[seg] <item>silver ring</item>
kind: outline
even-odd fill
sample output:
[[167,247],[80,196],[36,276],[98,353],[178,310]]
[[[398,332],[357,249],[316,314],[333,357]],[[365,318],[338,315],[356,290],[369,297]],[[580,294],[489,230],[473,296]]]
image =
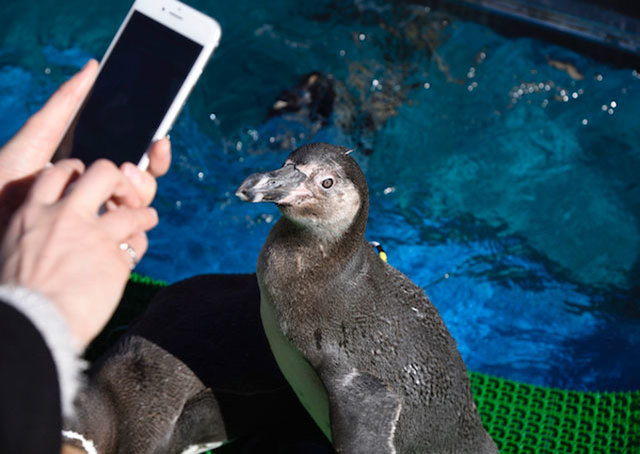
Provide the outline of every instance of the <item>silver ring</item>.
[[130,269],[132,270],[137,266],[138,262],[139,262],[137,253],[134,248],[129,245],[128,243],[124,242],[119,245],[120,250],[124,251],[127,253],[131,260],[131,264]]

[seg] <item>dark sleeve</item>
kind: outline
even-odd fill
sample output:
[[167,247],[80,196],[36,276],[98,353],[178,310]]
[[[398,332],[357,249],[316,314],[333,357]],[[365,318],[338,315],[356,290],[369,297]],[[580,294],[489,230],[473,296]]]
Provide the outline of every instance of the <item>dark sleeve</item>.
[[56,367],[52,356],[41,334],[25,315],[0,300],[0,453],[40,454],[59,453],[61,448],[61,435],[62,421],[59,386]]

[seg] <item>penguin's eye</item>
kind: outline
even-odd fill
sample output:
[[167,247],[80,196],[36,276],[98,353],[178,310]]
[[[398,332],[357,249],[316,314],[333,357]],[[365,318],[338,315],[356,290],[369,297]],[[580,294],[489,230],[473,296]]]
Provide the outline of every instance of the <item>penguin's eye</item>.
[[323,188],[328,189],[332,187],[334,183],[334,180],[331,178],[327,178],[323,180],[321,184]]

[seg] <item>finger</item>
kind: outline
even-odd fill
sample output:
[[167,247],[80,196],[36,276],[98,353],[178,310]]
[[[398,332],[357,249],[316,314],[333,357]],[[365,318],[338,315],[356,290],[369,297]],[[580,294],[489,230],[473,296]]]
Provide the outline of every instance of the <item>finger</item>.
[[[121,250],[125,251],[127,258],[132,269],[133,269],[146,253],[148,249],[148,239],[146,233],[139,233],[125,239],[119,246]],[[122,244],[126,245],[126,248],[122,246]],[[126,250],[130,248],[130,250]]]
[[98,66],[96,60],[90,60],[83,69],[62,85],[58,89],[38,112],[31,117],[3,149],[1,166],[12,170],[16,178],[31,174],[43,168],[50,160],[71,118],[89,91],[96,77]]
[[148,238],[146,233],[139,233],[125,240],[125,242],[129,244],[136,252],[138,256],[138,261],[142,259],[142,258],[146,253],[148,249]]
[[171,162],[171,145],[168,138],[163,138],[153,143],[149,150],[149,165],[147,171],[155,178],[165,175],[169,169]]
[[100,216],[99,221],[100,224],[116,242],[120,243],[137,234],[145,232],[156,226],[158,222],[158,216],[156,211],[153,207],[135,208],[121,207],[116,210],[107,212]]
[[84,165],[79,159],[67,159],[62,160],[51,166],[45,169],[37,176],[29,193],[28,199],[42,204],[52,204],[58,201],[63,195],[70,183],[83,173],[84,169]]
[[149,205],[155,196],[157,188],[157,183],[155,178],[150,173],[143,171],[135,165],[131,163],[124,163],[121,167],[122,172],[127,176],[135,188],[141,201],[142,205]]
[[127,177],[109,160],[101,159],[94,162],[77,181],[67,197],[69,203],[76,204],[83,209],[89,210],[96,213],[104,203],[110,199],[112,199],[119,205],[136,208],[141,206],[141,202],[136,190]]

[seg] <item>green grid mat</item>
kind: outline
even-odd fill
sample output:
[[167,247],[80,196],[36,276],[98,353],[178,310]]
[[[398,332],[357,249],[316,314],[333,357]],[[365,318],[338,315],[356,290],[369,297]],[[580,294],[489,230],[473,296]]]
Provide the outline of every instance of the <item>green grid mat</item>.
[[470,372],[472,390],[485,426],[503,454],[515,453],[524,454],[542,453],[557,454],[640,454],[640,391],[615,393],[582,392],[549,388],[521,383],[478,373]]
[[[483,423],[503,454],[640,454],[640,391],[613,393],[583,392],[550,388],[527,384],[470,371],[471,386]],[[167,284],[138,274],[132,274],[121,305],[112,322],[117,326],[123,326],[142,312],[156,291]],[[98,343],[111,343],[114,339],[99,338]],[[97,355],[101,349],[99,345],[94,347]]]

